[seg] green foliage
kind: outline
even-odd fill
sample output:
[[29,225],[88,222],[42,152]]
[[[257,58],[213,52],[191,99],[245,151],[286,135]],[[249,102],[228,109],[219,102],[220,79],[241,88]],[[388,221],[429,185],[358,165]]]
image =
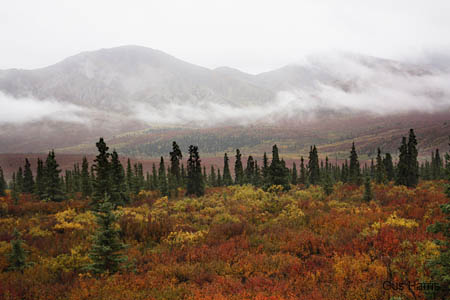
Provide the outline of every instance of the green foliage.
[[158,189],[159,189],[162,196],[168,196],[169,192],[168,188],[168,184],[166,174],[165,166],[164,161],[164,159],[161,155],[160,162],[158,173]]
[[235,164],[235,170],[234,168],[235,175],[235,184],[237,184],[242,185],[244,182],[244,172],[241,158],[241,154],[239,149],[236,149]]
[[26,193],[30,194],[33,193],[34,189],[34,180],[32,172],[30,163],[28,159],[26,157],[25,162],[24,170],[23,187],[23,192]]
[[319,183],[320,181],[320,171],[318,154],[316,146],[314,144],[314,146],[310,148],[308,166],[308,181],[309,183],[314,185]]
[[202,196],[204,193],[204,185],[202,173],[201,162],[200,157],[198,151],[198,147],[191,145],[189,148],[189,156],[187,168],[187,187],[186,194],[191,195]]
[[286,167],[284,163],[284,161],[280,160],[279,157],[278,149],[277,145],[273,145],[272,156],[272,160],[269,169],[270,186],[274,185],[278,185],[283,187],[283,189],[288,190],[290,189],[289,180],[289,171]]
[[109,149],[103,139],[104,138],[100,138],[99,142],[96,143],[96,146],[99,152],[94,161],[93,167],[95,174],[93,189],[93,194],[92,205],[95,207],[99,205],[99,204],[106,195],[104,194],[111,195],[111,188],[110,165],[109,161],[110,153],[107,153]]
[[123,205],[128,202],[127,189],[125,179],[125,175],[123,167],[119,159],[117,152],[114,150],[111,156],[110,170],[111,182],[111,201],[115,206],[115,207]]
[[231,173],[229,167],[229,160],[226,152],[224,155],[224,164],[223,173],[222,182],[224,186],[228,186],[233,184],[233,179],[232,181]]
[[59,165],[56,160],[54,151],[52,150],[48,155],[45,163],[44,172],[44,184],[43,182],[44,190],[44,194],[42,195],[43,199],[51,201],[61,201],[65,198],[61,187],[61,183],[59,175],[61,171],[59,168]]
[[9,265],[8,270],[13,271],[23,271],[26,267],[30,265],[27,261],[26,262],[27,254],[22,245],[24,243],[22,242],[20,234],[17,229],[14,229],[14,238],[11,242],[11,252],[8,256]]
[[364,187],[364,191],[363,200],[366,202],[370,202],[368,201],[372,200],[373,196],[371,185],[370,177],[366,175]]
[[89,174],[89,164],[86,157],[83,157],[81,175],[81,188],[82,196],[85,198],[91,195],[92,193],[92,187],[91,180]]
[[357,155],[354,142],[353,141],[352,148],[350,154],[350,161],[348,179],[351,184],[360,185],[361,183],[361,174],[360,165],[358,159],[358,155]]
[[6,195],[6,191],[5,193],[6,187],[6,180],[5,180],[3,171],[1,167],[0,168],[0,197],[2,197]]
[[96,221],[98,228],[93,238],[93,243],[88,257],[93,261],[85,269],[95,274],[108,273],[110,274],[115,273],[121,269],[123,263],[127,261],[127,257],[122,254],[122,251],[128,247],[120,241],[120,230],[116,228],[118,218],[114,212],[114,205],[109,200],[108,196],[105,195],[104,201],[99,203],[97,212],[94,213],[96,217]]

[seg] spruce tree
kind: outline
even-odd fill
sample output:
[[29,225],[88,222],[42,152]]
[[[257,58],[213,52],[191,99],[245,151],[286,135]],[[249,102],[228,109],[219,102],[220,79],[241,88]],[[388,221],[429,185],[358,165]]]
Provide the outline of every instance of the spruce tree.
[[32,194],[34,191],[34,180],[32,172],[30,163],[28,159],[26,157],[25,162],[24,171],[23,188],[23,192],[25,193]]
[[116,225],[118,218],[114,212],[114,204],[110,202],[106,193],[104,199],[98,203],[98,210],[94,213],[96,217],[96,221],[98,228],[93,238],[93,243],[90,250],[89,257],[93,262],[85,268],[95,274],[99,274],[106,273],[110,274],[115,273],[120,270],[121,266],[128,258],[121,253],[127,246],[120,241],[120,230],[116,229]]
[[60,176],[59,175],[61,171],[59,168],[59,165],[56,160],[54,151],[52,150],[48,155],[45,163],[44,172],[44,193],[43,198],[50,201],[62,201],[64,198],[62,189],[61,184]]
[[36,178],[35,183],[35,187],[34,191],[40,200],[44,200],[45,188],[45,178],[43,161],[42,160],[38,158],[37,161]]
[[367,202],[369,202],[373,197],[371,187],[370,177],[368,176],[365,177],[365,182],[364,187],[365,187],[364,191],[363,200]]
[[419,178],[419,168],[418,157],[417,142],[415,134],[413,129],[410,129],[408,142],[407,147],[408,170],[407,181],[407,186],[409,187],[413,187],[417,186]]
[[439,153],[439,149],[436,149],[434,155],[432,151],[432,162],[431,167],[432,179],[436,180],[441,179],[441,175],[443,166],[442,160]]
[[293,185],[297,185],[297,168],[295,162],[293,162],[293,167],[292,171],[291,182]]
[[175,190],[182,185],[181,171],[180,167],[180,163],[182,159],[182,153],[179,147],[175,141],[173,141],[172,146],[172,152],[170,152],[170,162],[171,160],[170,168],[170,172],[172,180],[171,181],[170,190]]
[[386,177],[389,182],[395,179],[395,170],[391,154],[390,153],[386,153],[384,158],[383,159],[384,168],[386,173]]
[[0,197],[2,197],[6,196],[6,180],[5,180],[3,171],[1,167],[0,168]]
[[218,186],[217,185],[217,180],[215,170],[213,165],[211,165],[209,180],[210,185],[214,187]]
[[219,187],[223,186],[222,178],[221,173],[219,168],[218,167],[217,174],[217,186]]
[[330,172],[325,172],[324,179],[322,185],[324,191],[327,196],[331,195],[331,194],[333,191],[333,183]]
[[127,188],[130,194],[135,192],[135,180],[134,175],[132,169],[131,163],[129,158],[128,157],[127,163],[126,176]]
[[96,208],[100,202],[104,199],[105,195],[111,198],[111,178],[110,174],[111,170],[110,162],[109,161],[110,153],[108,153],[109,148],[104,141],[103,138],[100,138],[99,142],[95,143],[99,152],[94,161],[93,167],[95,172],[94,184],[93,189],[92,205]]
[[111,156],[110,170],[111,180],[111,192],[110,201],[114,207],[121,206],[128,202],[126,181],[123,167],[120,161],[116,150],[114,150]]
[[233,179],[232,181],[231,173],[229,167],[229,160],[226,152],[224,155],[224,164],[223,173],[222,182],[224,186],[228,186],[233,184]]
[[235,175],[235,184],[242,185],[244,182],[244,172],[242,163],[241,158],[241,154],[239,149],[236,149],[235,164],[235,170],[234,168]]
[[386,179],[386,174],[385,167],[381,154],[381,150],[379,147],[377,150],[376,165],[375,169],[376,175],[375,177],[378,184],[385,183]]
[[85,155],[83,158],[82,164],[81,177],[81,189],[82,197],[84,198],[88,198],[86,197],[91,196],[92,192],[91,180],[89,174],[89,164],[87,159]]
[[314,146],[310,148],[309,158],[308,165],[308,177],[309,183],[314,185],[319,183],[320,181],[320,171],[318,155],[317,149],[315,145]]
[[272,160],[269,169],[270,181],[270,185],[265,187],[268,188],[272,185],[278,185],[282,186],[284,190],[290,190],[288,175],[289,177],[289,173],[283,162],[279,159],[279,154],[277,145],[274,145],[272,151]]
[[156,166],[154,162],[152,165],[152,180],[151,187],[152,185],[152,190],[157,190],[158,188],[158,175],[156,170]]
[[358,159],[358,155],[357,155],[354,142],[352,144],[352,148],[350,154],[349,176],[349,182],[356,185],[360,185],[361,183],[361,174],[360,165]]
[[408,154],[408,148],[406,140],[406,137],[402,137],[402,143],[399,149],[400,154],[399,155],[399,160],[397,166],[397,173],[396,184],[399,185],[403,185],[407,186],[408,184],[409,159]]
[[13,234],[14,238],[11,242],[11,251],[8,256],[9,265],[8,268],[9,271],[19,271],[23,272],[23,270],[30,264],[26,262],[27,254],[22,245],[23,244],[23,240],[21,240],[21,238],[20,234],[16,228],[15,228]]
[[204,195],[204,184],[203,180],[201,162],[197,146],[189,145],[189,156],[187,168],[187,188],[186,195],[193,195],[200,196]]
[[23,192],[24,180],[22,167],[19,167],[18,172],[16,174],[16,188],[19,194]]
[[263,157],[262,176],[262,185],[265,189],[266,188],[269,186],[270,186],[270,173],[268,160],[266,152],[265,151]]
[[11,197],[13,201],[14,205],[18,205],[18,201],[20,192],[18,190],[16,176],[15,172],[14,174],[13,172],[12,179],[10,186],[11,192]]
[[248,183],[252,184],[256,186],[255,179],[255,175],[256,171],[255,166],[255,161],[251,155],[250,155],[247,160],[247,163],[246,168],[244,172],[244,183]]
[[307,174],[304,163],[304,159],[302,155],[300,161],[301,161],[300,166],[300,173],[299,182],[302,184],[306,184],[307,182]]
[[168,196],[168,188],[166,174],[165,166],[163,156],[161,156],[160,161],[160,163],[158,173],[158,188],[162,196]]

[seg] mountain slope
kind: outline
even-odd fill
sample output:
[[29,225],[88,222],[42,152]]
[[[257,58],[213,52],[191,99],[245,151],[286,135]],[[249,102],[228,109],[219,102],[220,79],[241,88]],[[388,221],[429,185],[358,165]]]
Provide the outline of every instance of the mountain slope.
[[[383,117],[390,123],[411,114],[411,121],[417,120],[417,113],[428,115],[450,113],[450,76],[447,72],[425,65],[416,65],[350,53],[339,53],[312,56],[302,63],[291,64],[269,72],[253,75],[228,67],[217,68],[213,70],[185,62],[158,50],[137,46],[120,47],[80,53],[51,66],[33,70],[0,70],[0,103],[6,110],[0,114],[0,152],[39,152],[54,148],[73,150],[83,148],[82,144],[92,144],[100,135],[114,140],[113,136],[137,136],[137,139],[127,139],[115,145],[125,153],[150,155],[148,149],[162,149],[157,136],[142,134],[143,130],[164,128],[201,129],[220,134],[209,140],[217,151],[240,145],[262,150],[262,145],[283,140],[284,132],[298,132],[298,142],[324,144],[344,141],[347,135],[352,136],[353,128],[361,125],[361,118],[371,124],[379,124],[377,118]],[[59,109],[36,117],[29,111],[30,121],[22,117],[20,123],[8,114],[22,114],[9,107],[12,102],[17,108],[32,102],[35,108],[44,103],[47,110],[55,103],[67,107],[69,111]],[[441,117],[435,119],[426,117],[429,121],[426,126],[430,128],[443,122]],[[193,137],[193,142],[202,142],[198,133],[187,135],[183,132],[181,138]],[[268,140],[261,140],[261,133],[270,128]],[[75,105],[75,117],[71,118],[70,105]],[[178,129],[166,135],[175,137]],[[320,126],[319,135],[311,135]],[[346,124],[342,130],[335,129],[342,126],[340,121]],[[442,131],[438,130],[440,140],[442,145]],[[227,130],[237,125],[239,130]],[[368,129],[373,131],[377,125]]]

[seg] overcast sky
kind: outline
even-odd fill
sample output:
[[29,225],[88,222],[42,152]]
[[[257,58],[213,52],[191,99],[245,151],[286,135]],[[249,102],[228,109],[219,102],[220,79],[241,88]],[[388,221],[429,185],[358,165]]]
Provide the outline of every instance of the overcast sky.
[[343,1],[335,0],[288,1],[182,0],[139,1],[135,0],[72,0],[4,0],[0,9],[0,68],[34,68],[46,66],[82,51],[132,44],[145,46],[161,50],[189,62],[212,68],[225,65],[253,73],[265,71],[300,60],[307,54],[326,51],[343,50],[394,59],[409,60],[420,57],[425,53],[446,53],[450,48],[450,0],[347,0]]

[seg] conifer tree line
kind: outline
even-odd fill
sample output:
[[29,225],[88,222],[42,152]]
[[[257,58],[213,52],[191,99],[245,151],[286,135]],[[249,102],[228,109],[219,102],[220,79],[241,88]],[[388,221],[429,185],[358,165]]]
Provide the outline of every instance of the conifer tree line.
[[[403,137],[399,149],[398,163],[394,163],[391,153],[384,153],[378,147],[376,158],[369,164],[360,165],[355,143],[352,144],[347,160],[340,164],[331,162],[327,157],[321,161],[316,145],[311,146],[308,158],[301,156],[299,161],[294,161],[291,169],[287,167],[285,161],[280,155],[277,145],[272,147],[271,160],[265,152],[261,164],[251,155],[245,160],[240,150],[236,149],[234,156],[234,173],[230,169],[230,161],[228,153],[224,154],[223,169],[211,165],[209,170],[202,166],[198,147],[191,145],[188,150],[186,166],[183,162],[183,155],[177,143],[173,141],[167,164],[161,155],[159,165],[153,164],[151,170],[144,173],[142,162],[133,163],[128,159],[125,168],[120,161],[118,153],[114,150],[110,152],[102,137],[97,144],[98,153],[93,164],[89,165],[87,158],[83,158],[81,166],[77,163],[71,169],[62,173],[56,159],[54,151],[50,151],[45,161],[38,158],[35,173],[31,168],[29,160],[25,159],[24,165],[14,172],[9,186],[12,199],[18,199],[21,193],[34,195],[37,199],[47,201],[60,201],[80,194],[84,198],[89,197],[94,207],[107,195],[115,206],[127,204],[142,190],[159,191],[161,196],[178,197],[183,190],[188,195],[203,195],[206,187],[216,187],[248,184],[266,189],[273,185],[281,185],[286,191],[292,185],[321,185],[327,194],[331,194],[334,182],[341,182],[356,185],[366,185],[368,179],[379,184],[393,181],[395,184],[410,187],[416,186],[420,178],[424,180],[437,180],[446,178],[445,170],[449,168],[449,160],[442,158],[439,149],[432,151],[430,162],[426,161],[419,165],[418,160],[417,140],[412,128],[408,137]],[[8,185],[0,166],[0,196],[4,196]]]

